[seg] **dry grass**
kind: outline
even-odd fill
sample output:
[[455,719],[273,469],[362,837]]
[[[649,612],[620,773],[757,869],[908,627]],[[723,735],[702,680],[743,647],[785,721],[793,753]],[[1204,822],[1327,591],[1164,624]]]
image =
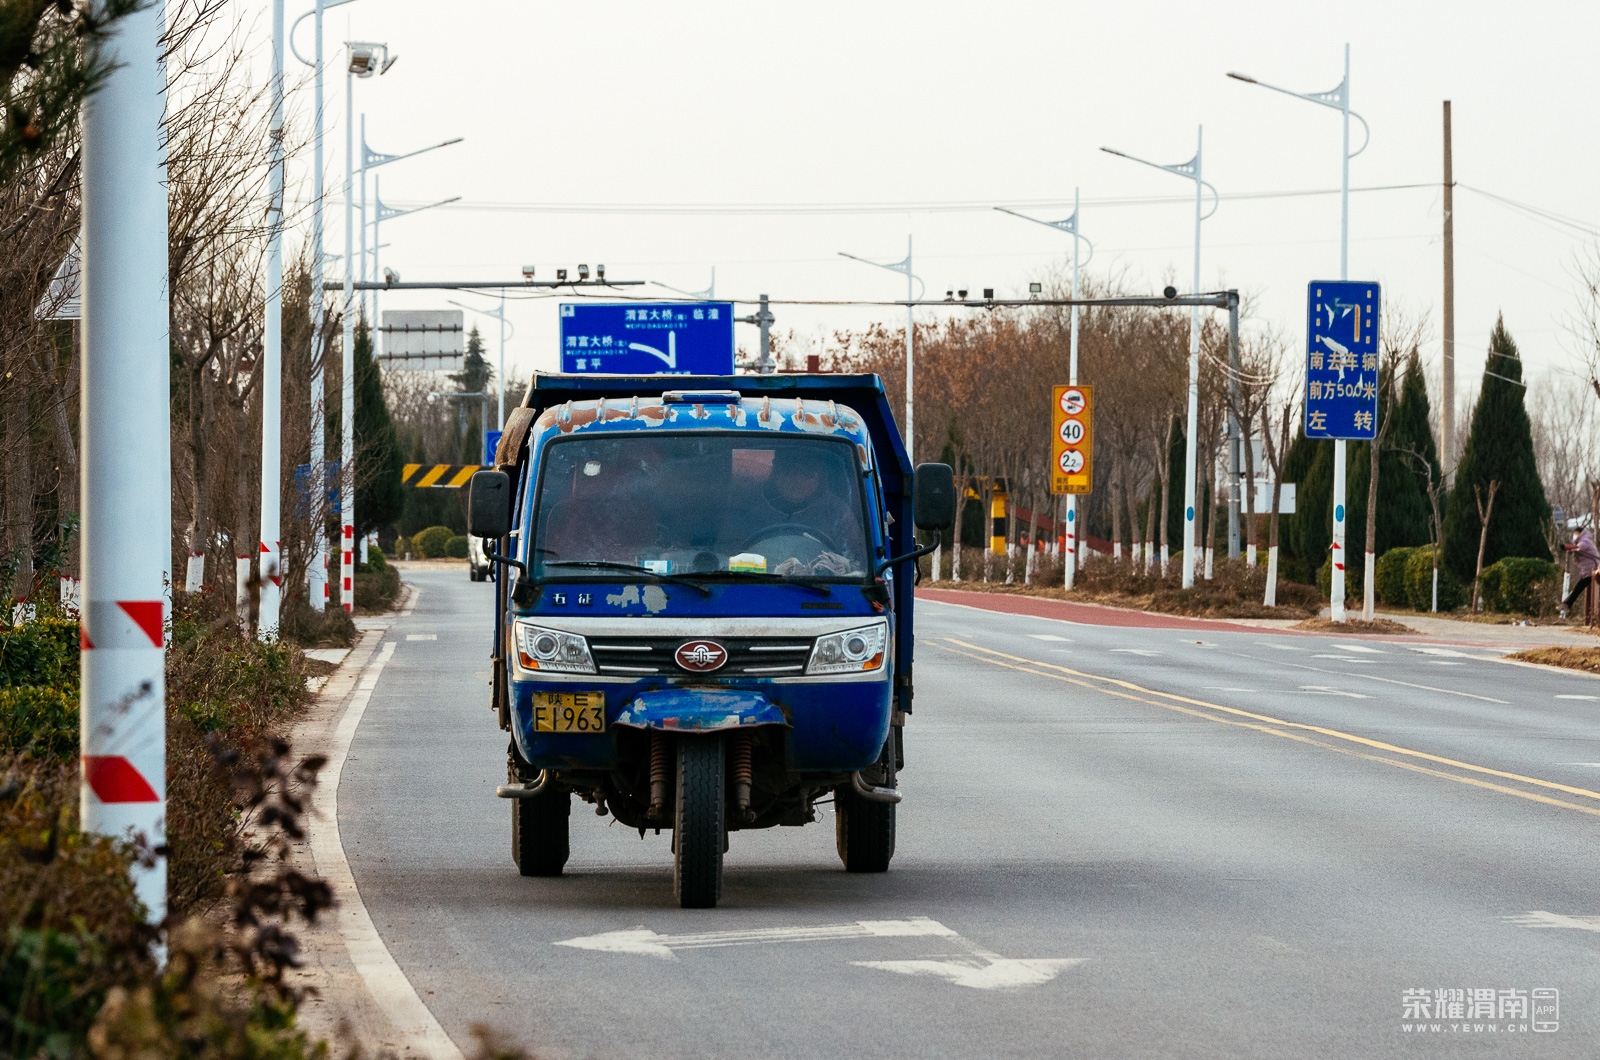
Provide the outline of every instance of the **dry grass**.
[[1352,633],[1398,635],[1415,634],[1417,631],[1398,622],[1380,617],[1370,621],[1352,618],[1340,623],[1324,617],[1314,617],[1296,624],[1292,629],[1311,632],[1334,633]]
[[1519,661],[1567,668],[1600,674],[1600,648],[1577,648],[1561,646],[1551,646],[1527,650],[1511,654],[1508,658]]

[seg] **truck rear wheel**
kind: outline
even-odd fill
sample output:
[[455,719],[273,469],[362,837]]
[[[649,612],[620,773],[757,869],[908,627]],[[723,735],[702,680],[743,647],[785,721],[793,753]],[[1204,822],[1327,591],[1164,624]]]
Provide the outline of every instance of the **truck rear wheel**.
[[721,896],[726,835],[725,820],[725,762],[723,741],[720,736],[679,735],[677,739],[678,757],[674,842],[675,863],[674,884],[681,908],[713,908]]
[[867,800],[846,786],[835,790],[836,837],[838,853],[848,873],[879,873],[887,871],[895,849],[896,821],[896,804]]
[[537,797],[512,799],[512,855],[521,875],[528,877],[560,876],[569,855],[569,838],[570,792],[562,791],[545,791]]

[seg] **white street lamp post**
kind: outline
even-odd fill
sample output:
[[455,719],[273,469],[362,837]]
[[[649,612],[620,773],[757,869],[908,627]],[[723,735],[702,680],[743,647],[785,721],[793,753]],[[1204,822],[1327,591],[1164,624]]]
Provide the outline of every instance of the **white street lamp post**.
[[[371,249],[370,274],[367,241],[368,214],[367,201],[367,171],[390,163],[410,158],[444,147],[463,142],[462,136],[402,154],[391,154],[374,151],[367,143],[365,136],[365,114],[361,122],[361,161],[360,165],[361,263],[360,276],[364,281],[377,278],[378,272],[377,218],[370,223],[373,228],[373,245]],[[368,310],[367,319],[370,329],[378,326],[377,291],[367,291],[363,301]],[[416,210],[389,211],[387,217],[396,217]],[[380,214],[383,209],[380,205],[377,210]],[[457,201],[453,198],[444,202]]]
[[[372,269],[374,281],[385,272],[380,267],[381,250],[387,245],[381,242],[381,223],[390,220],[459,201],[460,197],[456,196],[421,206],[404,209],[397,209],[386,206],[381,200],[381,178],[374,176],[374,206],[372,226],[373,230]],[[379,317],[378,291],[374,289],[372,304],[374,322]],[[386,160],[391,161],[412,156],[408,155],[386,156]],[[445,146],[450,143],[459,142],[459,138],[433,147]],[[419,154],[434,149],[430,147],[410,154]]]
[[346,92],[346,168],[343,192],[345,216],[344,233],[344,275],[342,325],[340,516],[340,583],[341,605],[346,612],[353,612],[355,561],[355,429],[354,284],[356,267],[354,256],[354,135],[353,82],[358,77],[365,78],[386,72],[396,59],[382,43],[346,42],[349,53]]
[[260,588],[257,638],[272,643],[278,636],[282,578],[280,497],[281,483],[281,335],[284,168],[283,128],[284,118],[284,0],[273,0],[272,19],[273,44],[270,92],[268,242],[266,269],[266,298],[261,371],[262,435],[260,530],[258,547]]
[[167,80],[161,65],[162,8],[146,6],[117,20],[93,47],[107,71],[104,81],[82,106],[83,278],[83,362],[80,411],[82,507],[81,759],[80,820],[84,831],[121,839],[142,837],[153,858],[131,865],[132,883],[151,923],[161,922],[166,912],[165,622],[171,562],[169,339],[167,272],[167,193],[162,129]]
[[[1349,161],[1364,150],[1370,141],[1370,128],[1362,117],[1350,110],[1350,47],[1347,42],[1344,51],[1344,79],[1334,90],[1317,93],[1300,93],[1263,82],[1243,74],[1229,72],[1228,77],[1338,110],[1342,118],[1340,256],[1340,280],[1348,280]],[[1345,439],[1335,439],[1334,443],[1332,568],[1330,585],[1331,615],[1335,622],[1346,621],[1345,590],[1347,445]],[[1372,557],[1368,555],[1365,569],[1364,613],[1369,620],[1372,616],[1374,599],[1374,574]],[[1361,122],[1365,133],[1363,144],[1354,152],[1350,151],[1350,121],[1352,117]]]
[[[1199,305],[1194,305],[1191,317],[1185,467],[1185,495],[1182,576],[1182,588],[1191,588],[1194,582],[1198,408],[1199,345],[1200,332]],[[1193,294],[1200,294],[1201,225],[1217,208],[1216,189],[1202,178],[1203,126],[1197,129],[1197,148],[1195,156],[1188,162],[1176,165],[1158,164],[1109,148],[1101,150],[1195,181],[1195,220]],[[1210,213],[1202,213],[1202,188],[1210,188],[1215,200]]]
[[[1075,301],[1079,296],[1080,242],[1089,242],[1079,231],[1080,219],[1079,188],[1074,189],[1074,213],[1061,221],[1042,221],[1003,207],[995,209],[1066,232],[1074,238],[1073,251],[1072,297]],[[1067,494],[1065,500],[1065,525],[1064,588],[1070,590],[1074,587],[1075,571],[1078,561],[1076,526],[1076,494]],[[1077,386],[1078,382],[1079,309],[1075,303],[1071,308],[1071,319],[1069,369],[1069,385]],[[1090,261],[1093,255],[1093,246],[1090,242]]]

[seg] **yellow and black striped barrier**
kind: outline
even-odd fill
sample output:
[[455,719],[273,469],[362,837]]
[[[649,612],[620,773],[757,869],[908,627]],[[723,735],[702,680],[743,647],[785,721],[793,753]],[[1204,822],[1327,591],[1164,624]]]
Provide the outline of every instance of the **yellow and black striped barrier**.
[[485,468],[485,465],[424,464],[411,463],[403,465],[402,484],[419,488],[461,488],[467,485],[474,473]]

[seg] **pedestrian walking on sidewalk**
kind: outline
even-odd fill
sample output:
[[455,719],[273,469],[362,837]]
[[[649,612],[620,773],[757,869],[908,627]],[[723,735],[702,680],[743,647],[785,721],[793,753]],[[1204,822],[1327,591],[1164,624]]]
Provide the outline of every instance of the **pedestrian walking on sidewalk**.
[[1574,601],[1589,587],[1596,571],[1600,566],[1600,553],[1588,529],[1573,530],[1573,541],[1562,546],[1565,551],[1576,553],[1578,561],[1578,578],[1571,591],[1562,603],[1561,616],[1565,618]]

